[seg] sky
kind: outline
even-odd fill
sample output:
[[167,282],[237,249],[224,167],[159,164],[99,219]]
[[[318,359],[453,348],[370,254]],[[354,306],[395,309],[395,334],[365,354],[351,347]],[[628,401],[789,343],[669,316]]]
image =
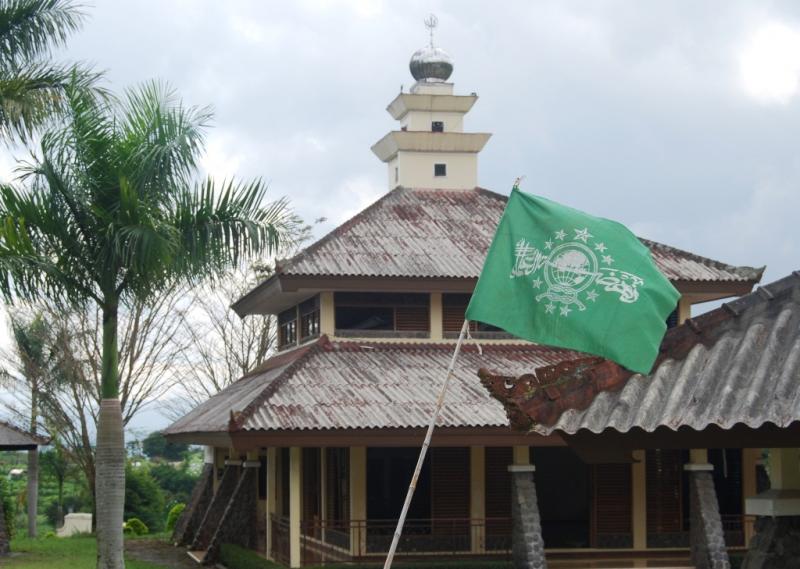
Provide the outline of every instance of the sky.
[[[516,176],[526,176],[522,189],[625,224],[640,235],[735,265],[766,266],[765,284],[800,268],[800,36],[800,2],[713,1],[699,2],[572,1],[322,1],[98,0],[86,10],[90,18],[59,55],[66,59],[87,61],[106,71],[110,88],[120,90],[157,77],[173,85],[189,105],[211,105],[215,110],[214,127],[209,131],[203,169],[215,177],[264,178],[274,198],[286,196],[305,221],[328,218],[314,229],[319,237],[387,192],[386,167],[370,152],[370,146],[397,125],[384,109],[400,90],[413,84],[407,60],[429,40],[422,20],[431,12],[440,20],[434,42],[449,52],[456,63],[452,79],[457,93],[477,92],[480,98],[466,118],[466,130],[494,133],[480,157],[479,185],[506,194]],[[12,161],[0,156],[0,171],[9,171]]]

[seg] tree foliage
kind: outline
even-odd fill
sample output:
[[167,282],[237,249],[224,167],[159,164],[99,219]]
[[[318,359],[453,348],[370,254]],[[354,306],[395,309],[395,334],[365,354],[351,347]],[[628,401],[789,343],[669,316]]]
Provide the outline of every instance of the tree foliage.
[[98,75],[82,65],[55,64],[50,61],[53,49],[64,45],[69,35],[79,29],[84,19],[84,15],[76,4],[68,0],[6,0],[0,3],[0,138],[7,142],[12,139],[28,140],[33,133],[65,110],[64,89],[70,84],[102,93],[96,86]]
[[159,458],[171,461],[179,461],[183,458],[183,454],[188,450],[189,445],[185,443],[177,443],[169,441],[162,435],[160,431],[153,431],[142,442],[142,452],[149,458]]
[[127,521],[133,518],[137,518],[144,522],[149,529],[156,532],[161,531],[164,525],[165,507],[165,500],[163,492],[155,479],[149,472],[147,468],[141,467],[133,467],[129,465],[126,469],[126,480],[124,517]]

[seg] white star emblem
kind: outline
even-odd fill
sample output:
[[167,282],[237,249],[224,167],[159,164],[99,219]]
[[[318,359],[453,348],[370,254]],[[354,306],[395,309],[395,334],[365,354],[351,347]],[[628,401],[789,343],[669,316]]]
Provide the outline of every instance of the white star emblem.
[[606,251],[607,247],[601,242],[595,244],[594,249],[599,252],[603,253]]
[[603,263],[609,265],[613,264],[614,260],[610,255],[605,255],[602,257]]
[[537,288],[537,289],[541,287],[542,282],[541,279],[537,278],[532,280],[533,287]]
[[594,302],[595,302],[598,297],[598,293],[593,290],[590,291],[586,293],[587,300]]
[[546,249],[550,250],[553,246],[553,242],[549,240],[547,241],[546,241],[544,245]]
[[564,240],[566,236],[566,232],[562,230],[560,230],[555,232],[555,238],[558,240]]
[[545,309],[546,313],[551,314],[553,313],[556,307],[555,306],[552,302],[551,303],[545,306]]
[[570,306],[565,305],[560,308],[560,315],[563,316],[568,316],[568,315],[571,311],[569,307]]
[[588,232],[588,228],[584,228],[583,230],[575,229],[575,239],[581,241],[585,243],[587,242],[589,238],[594,237]]

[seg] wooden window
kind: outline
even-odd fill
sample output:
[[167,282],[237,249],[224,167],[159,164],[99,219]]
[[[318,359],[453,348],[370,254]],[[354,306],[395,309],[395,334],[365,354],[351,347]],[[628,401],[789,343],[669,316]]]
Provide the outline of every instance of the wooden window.
[[435,164],[434,167],[434,176],[437,177],[446,177],[447,168],[446,170],[446,164]]
[[326,517],[329,522],[344,522],[349,521],[349,449],[345,447],[339,448],[326,448]]
[[680,546],[683,530],[683,496],[682,479],[684,459],[680,450],[653,449],[646,452],[646,487],[648,547],[673,547]]
[[260,464],[258,474],[258,496],[259,500],[266,500],[267,496],[267,456],[259,456],[259,462]]
[[278,314],[278,348],[280,349],[297,344],[297,307],[295,306]]
[[320,448],[302,448],[302,520],[307,529],[306,531],[312,535],[316,535],[320,528],[321,516],[321,464],[320,460],[321,452]]
[[[467,307],[471,298],[470,294],[447,293],[442,295],[443,315],[443,332],[448,333],[459,333],[463,324]],[[498,332],[502,333],[502,329],[483,323],[470,321],[470,332]]]
[[508,447],[485,447],[485,499],[486,521],[486,547],[487,551],[510,549],[511,543],[511,475],[508,471],[508,466],[513,463],[512,448]]
[[416,333],[428,334],[430,327],[430,298],[428,294],[355,293],[336,293],[334,297],[335,307],[335,316],[337,335],[341,330],[346,336],[349,331],[350,335],[401,336]]
[[280,505],[279,512],[281,516],[286,517],[290,516],[290,450],[287,446],[279,449],[278,481],[279,485]]
[[433,132],[444,132],[444,122],[442,121],[432,121],[431,126],[432,133]]
[[319,336],[320,330],[320,318],[319,295],[305,301],[299,305],[300,325],[300,341],[302,341]]
[[593,467],[593,503],[592,514],[593,536],[592,547],[602,547],[623,548],[632,547],[632,494],[631,489],[632,479],[631,464],[598,464]]
[[[433,533],[449,541],[454,550],[468,550],[470,545],[469,539],[470,533],[470,455],[468,447],[437,448],[431,449],[431,500],[432,528]],[[443,520],[437,524],[437,520]]]

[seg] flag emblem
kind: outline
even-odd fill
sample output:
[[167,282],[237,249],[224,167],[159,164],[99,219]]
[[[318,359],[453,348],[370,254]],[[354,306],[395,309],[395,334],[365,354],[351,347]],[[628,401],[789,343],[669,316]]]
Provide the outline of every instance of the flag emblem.
[[580,311],[585,311],[589,305],[595,303],[602,293],[613,293],[620,302],[635,303],[639,297],[638,288],[644,284],[644,280],[635,274],[612,267],[615,260],[608,251],[608,247],[600,241],[592,242],[588,228],[573,230],[575,235],[572,241],[566,241],[567,232],[562,229],[555,231],[552,238],[545,241],[541,251],[524,238],[517,241],[514,250],[515,261],[509,278],[528,278],[534,290],[534,299],[543,306],[547,315],[556,313],[560,316],[568,317],[573,307]]

